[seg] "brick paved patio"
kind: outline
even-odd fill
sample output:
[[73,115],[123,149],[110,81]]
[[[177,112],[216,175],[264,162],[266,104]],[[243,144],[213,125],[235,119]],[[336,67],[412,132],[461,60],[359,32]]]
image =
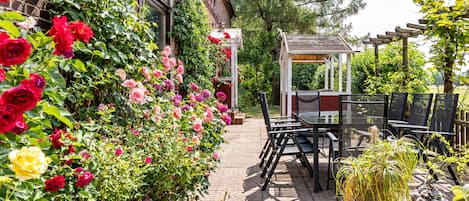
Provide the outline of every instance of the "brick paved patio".
[[[291,201],[295,200],[302,201],[329,201],[336,200],[334,188],[316,193],[312,192],[313,186],[312,179],[306,169],[292,156],[284,156],[276,170],[285,170],[285,172],[275,174],[269,187],[265,192],[260,189],[264,179],[259,176],[260,172],[258,155],[265,141],[266,135],[265,127],[262,119],[253,119],[249,118],[245,120],[244,125],[234,125],[227,128],[227,132],[225,136],[226,143],[222,145],[221,160],[218,171],[214,173],[210,176],[211,185],[209,189],[209,194],[202,199],[204,201],[219,201],[223,200],[236,201]],[[326,185],[327,165],[327,159],[320,156],[320,166],[321,184],[324,190]],[[446,196],[450,196],[450,186],[441,180],[437,188],[444,192]],[[414,183],[418,184],[422,182],[424,176],[418,176]]]

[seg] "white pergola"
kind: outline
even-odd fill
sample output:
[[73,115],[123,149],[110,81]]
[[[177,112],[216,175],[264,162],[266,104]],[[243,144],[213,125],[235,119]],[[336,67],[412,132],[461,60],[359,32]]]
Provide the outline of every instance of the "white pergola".
[[224,47],[230,47],[231,51],[230,68],[230,75],[225,77],[219,77],[218,80],[229,82],[232,84],[231,91],[231,109],[238,109],[238,49],[242,49],[243,45],[242,34],[241,29],[237,28],[225,28],[223,29],[219,29],[212,31],[210,35],[216,38],[221,39],[225,39],[223,33],[226,32],[230,35],[230,39],[226,40],[222,45]]
[[[279,61],[280,65],[280,80],[281,110],[282,116],[289,116],[292,112],[292,97],[293,93],[292,88],[292,63],[305,64],[317,63],[326,65],[324,76],[325,76],[324,82],[325,89],[334,91],[343,92],[343,83],[342,79],[343,63],[342,59],[343,55],[346,55],[346,92],[351,94],[351,56],[354,52],[350,46],[341,36],[337,35],[326,36],[322,35],[286,35],[285,32],[281,32],[282,41]],[[338,71],[338,89],[335,89],[335,63],[337,63]]]

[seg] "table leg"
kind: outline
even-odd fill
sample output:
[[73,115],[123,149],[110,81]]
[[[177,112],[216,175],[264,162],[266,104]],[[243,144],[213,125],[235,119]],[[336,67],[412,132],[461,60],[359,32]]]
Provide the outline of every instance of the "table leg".
[[316,193],[320,191],[322,191],[322,189],[319,182],[319,158],[318,139],[318,127],[314,127],[313,145],[314,155],[313,174],[313,180],[314,186],[313,191]]

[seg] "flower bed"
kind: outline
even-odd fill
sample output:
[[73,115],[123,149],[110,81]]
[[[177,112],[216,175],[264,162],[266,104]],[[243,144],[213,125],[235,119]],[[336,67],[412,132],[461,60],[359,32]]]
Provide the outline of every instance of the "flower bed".
[[[226,95],[199,88],[196,83],[190,83],[187,98],[176,92],[183,82],[185,69],[183,63],[171,57],[171,51],[168,46],[158,55],[153,53],[137,62],[115,60],[110,49],[104,48],[103,38],[95,39],[92,26],[78,20],[71,22],[64,16],[55,16],[52,27],[46,34],[31,26],[18,28],[26,20],[15,12],[0,12],[2,23],[0,33],[0,156],[1,163],[0,197],[9,200],[145,200],[173,200],[194,198],[207,189],[209,176],[220,160],[218,149],[223,140],[224,126],[232,121],[226,113],[226,106],[221,103]],[[121,64],[123,68],[110,68],[105,65],[113,62],[114,67]],[[99,63],[103,68],[97,71]],[[130,27],[126,32],[132,34]]]

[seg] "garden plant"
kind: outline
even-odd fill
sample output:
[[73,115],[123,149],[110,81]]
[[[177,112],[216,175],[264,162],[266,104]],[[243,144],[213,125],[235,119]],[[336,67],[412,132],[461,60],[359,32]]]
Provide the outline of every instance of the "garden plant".
[[[1,200],[166,200],[195,199],[208,188],[208,176],[215,170],[220,159],[219,146],[223,141],[224,127],[231,122],[226,106],[221,103],[226,97],[223,93],[215,93],[192,82],[184,86],[185,63],[173,57],[171,49],[167,46],[160,52],[154,41],[154,35],[146,31],[151,24],[142,20],[134,8],[135,1],[52,1],[55,6],[64,5],[63,13],[54,17],[51,28],[44,31],[34,26],[34,22],[14,12],[0,12],[0,158],[1,162],[0,195]],[[187,87],[187,96],[183,96],[177,92],[181,87]],[[113,15],[101,15],[105,12],[114,12]]]

